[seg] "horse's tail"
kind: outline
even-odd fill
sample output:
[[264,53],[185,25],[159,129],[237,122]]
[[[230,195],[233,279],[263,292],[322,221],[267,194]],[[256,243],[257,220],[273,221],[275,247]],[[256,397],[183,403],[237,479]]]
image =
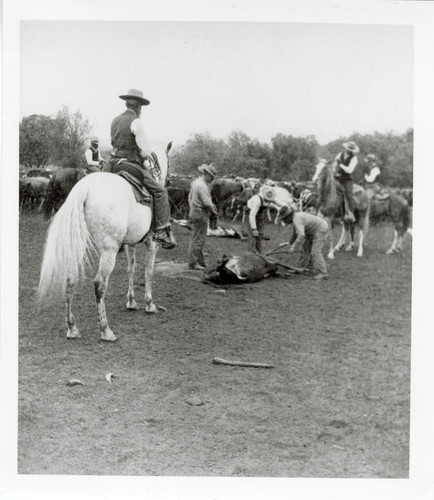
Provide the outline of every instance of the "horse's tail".
[[84,216],[84,206],[87,196],[87,185],[76,185],[65,202],[54,217],[49,227],[45,246],[37,295],[38,301],[58,295],[64,297],[68,281],[75,283],[82,278],[95,250]]
[[407,200],[405,200],[405,204],[403,207],[402,213],[403,219],[403,231],[404,233],[410,229],[411,228],[412,220],[412,212],[409,204]]

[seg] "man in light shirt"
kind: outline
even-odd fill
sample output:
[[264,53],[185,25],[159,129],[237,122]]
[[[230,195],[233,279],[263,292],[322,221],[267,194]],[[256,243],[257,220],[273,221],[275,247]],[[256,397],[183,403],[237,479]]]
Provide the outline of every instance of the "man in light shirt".
[[101,167],[103,159],[99,150],[99,142],[98,138],[94,136],[90,140],[90,147],[85,151],[86,165],[85,170],[86,168],[87,173],[93,173],[101,171]]
[[143,122],[140,119],[142,106],[149,105],[149,100],[145,99],[142,92],[136,89],[130,89],[127,94],[118,96],[126,102],[126,111],[114,119],[111,124],[111,143],[113,147],[110,163],[111,171],[115,173],[123,170],[132,175],[141,182],[153,197],[154,223],[155,228],[154,239],[162,244],[163,248],[168,249],[174,248],[177,244],[170,227],[170,210],[167,190],[152,176],[152,168],[156,158],[150,146]]
[[197,168],[202,175],[193,181],[191,184],[189,195],[189,220],[191,224],[190,242],[189,246],[188,261],[189,268],[193,270],[201,270],[205,269],[205,260],[203,252],[209,223],[209,214],[217,215],[217,211],[216,207],[212,201],[209,186],[217,176],[216,168],[212,165],[203,164]]
[[352,172],[353,174],[358,162],[357,153],[359,152],[359,148],[353,141],[343,143],[344,151],[338,154],[335,159],[333,165],[335,172],[336,179],[338,180],[343,187],[344,191],[345,205],[345,219],[351,222],[355,222],[354,211],[353,186]]
[[364,175],[364,187],[366,188],[368,195],[370,199],[375,198],[379,200],[384,200],[388,198],[389,194],[385,190],[379,181],[379,176],[381,175],[381,171],[377,163],[377,159],[375,155],[371,153],[366,156],[367,169],[368,171]]
[[313,280],[320,280],[329,279],[326,264],[322,252],[328,230],[328,225],[324,218],[310,213],[299,211],[294,211],[292,207],[287,206],[281,210],[279,216],[284,223],[289,225],[293,224],[294,232],[293,239],[288,243],[292,243],[289,248],[289,253],[293,253],[302,250],[310,253],[311,259],[310,266],[314,273]]

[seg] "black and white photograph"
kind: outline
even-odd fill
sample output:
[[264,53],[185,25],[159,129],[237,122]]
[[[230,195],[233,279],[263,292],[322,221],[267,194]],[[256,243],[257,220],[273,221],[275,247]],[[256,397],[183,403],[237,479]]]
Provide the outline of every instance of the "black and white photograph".
[[433,498],[432,303],[433,296],[432,241],[433,75],[432,2],[251,2],[139,2],[135,1],[3,1],[3,99],[1,189],[1,363],[2,449],[0,498],[180,498],[184,499],[304,498],[308,499]]

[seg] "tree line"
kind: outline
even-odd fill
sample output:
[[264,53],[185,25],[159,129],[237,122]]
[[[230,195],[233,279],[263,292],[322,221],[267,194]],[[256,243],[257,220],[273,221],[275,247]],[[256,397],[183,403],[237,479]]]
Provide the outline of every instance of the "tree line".
[[366,155],[372,153],[376,155],[382,173],[380,180],[385,185],[395,187],[413,187],[413,129],[409,129],[405,134],[384,133],[364,134],[355,133],[347,137],[341,137],[324,145],[320,145],[314,136],[296,137],[279,133],[271,139],[271,144],[262,143],[255,139],[251,139],[241,131],[233,131],[227,139],[216,139],[208,134],[196,134],[185,143],[174,150],[171,161],[172,172],[180,175],[197,176],[197,166],[203,163],[213,163],[220,176],[240,176],[246,178],[253,177],[261,179],[269,178],[274,180],[304,182],[312,179],[319,158],[334,159],[337,154],[343,150],[342,143],[352,140],[360,147],[359,162],[354,173],[354,182],[361,182],[367,167],[365,159]]
[[[271,143],[265,143],[249,137],[242,131],[233,131],[226,139],[217,139],[206,133],[196,133],[183,144],[174,148],[171,160],[171,173],[179,175],[198,176],[197,167],[204,163],[213,163],[220,176],[229,176],[253,177],[261,179],[270,178],[275,180],[303,182],[311,179],[319,158],[333,159],[342,149],[343,142],[354,141],[360,147],[359,164],[354,174],[355,182],[361,182],[366,168],[365,158],[368,153],[376,154],[382,173],[380,181],[385,185],[396,187],[413,187],[413,129],[409,129],[405,134],[385,133],[361,134],[355,133],[347,137],[341,137],[324,145],[320,145],[314,136],[297,137],[280,133],[271,138]],[[56,165],[62,167],[82,167],[84,163],[84,152],[88,145],[91,129],[89,121],[82,116],[80,112],[72,112],[65,105],[55,116],[31,115],[22,119],[19,126],[19,154],[20,164],[30,168],[43,168],[48,165]]]

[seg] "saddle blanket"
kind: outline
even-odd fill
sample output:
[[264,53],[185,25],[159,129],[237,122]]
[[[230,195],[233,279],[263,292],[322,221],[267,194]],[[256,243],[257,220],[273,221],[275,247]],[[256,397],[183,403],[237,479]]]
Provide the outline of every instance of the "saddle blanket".
[[116,173],[124,178],[131,186],[137,202],[141,204],[151,206],[152,200],[152,196],[150,194],[139,180],[129,173],[125,171],[121,171]]

